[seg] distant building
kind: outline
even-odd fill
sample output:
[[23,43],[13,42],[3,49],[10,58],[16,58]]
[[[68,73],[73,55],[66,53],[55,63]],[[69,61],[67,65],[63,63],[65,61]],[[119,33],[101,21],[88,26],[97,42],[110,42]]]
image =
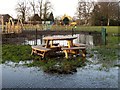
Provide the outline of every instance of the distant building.
[[72,17],[66,14],[65,14],[61,17],[61,21],[62,20],[67,17],[69,20],[70,21],[74,20],[72,18]]
[[8,14],[0,14],[0,24],[2,24],[2,19],[5,25],[6,22],[10,22],[9,21],[10,18],[14,19]]
[[41,24],[42,22],[40,21],[42,21],[39,15],[37,14],[35,14],[35,15],[29,18],[28,23],[31,24]]
[[17,25],[18,19],[14,19],[13,17],[8,14],[0,14],[0,24],[2,24],[2,20],[3,20],[5,26],[6,22],[8,23],[10,19],[11,17],[12,19],[15,25],[16,23]]
[[74,21],[72,17],[68,15],[64,14],[61,18],[61,24],[64,25],[69,25],[73,26],[77,25],[76,21]]

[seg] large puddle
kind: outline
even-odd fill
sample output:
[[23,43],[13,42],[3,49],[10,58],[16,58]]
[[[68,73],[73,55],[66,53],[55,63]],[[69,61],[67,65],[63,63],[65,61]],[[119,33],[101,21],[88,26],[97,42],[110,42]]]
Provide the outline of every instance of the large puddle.
[[5,88],[118,88],[118,72],[119,68],[117,66],[115,67],[104,67],[101,62],[98,65],[98,60],[94,57],[92,58],[88,58],[88,60],[86,63],[87,65],[80,68],[77,68],[77,72],[76,72],[72,74],[66,74],[68,75],[62,74],[51,74],[43,72],[44,71],[40,68],[36,67],[31,67],[23,66],[23,63],[25,62],[19,62],[19,64],[18,64],[11,62],[6,62],[5,64],[1,64],[0,67],[2,66],[2,87]]

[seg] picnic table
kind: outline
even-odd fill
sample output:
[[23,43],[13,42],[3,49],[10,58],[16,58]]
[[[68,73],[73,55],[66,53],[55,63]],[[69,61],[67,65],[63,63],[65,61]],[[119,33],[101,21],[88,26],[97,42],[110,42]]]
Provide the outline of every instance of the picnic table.
[[[68,36],[46,36],[48,37],[44,37],[43,40],[45,41],[45,45],[43,46],[36,47],[38,46],[32,46],[32,53],[41,53],[38,55],[42,55],[40,56],[45,57],[46,55],[46,53],[50,52],[48,53],[55,51],[63,51],[65,54],[65,58],[68,58],[68,54],[79,54],[81,49],[82,53],[82,56],[85,57],[86,49],[85,45],[83,44],[75,44],[74,45],[73,40],[77,38],[78,37]],[[67,42],[67,46],[60,46],[59,43],[54,43],[52,42],[56,40],[66,40]],[[80,46],[81,45],[83,46]]]
[[70,37],[66,36],[55,36],[57,37],[53,36],[46,36],[48,37],[44,37],[43,40],[45,40],[46,44],[46,48],[54,46],[54,45],[53,41],[56,40],[66,40],[68,44],[68,48],[72,47],[73,45],[73,40],[77,38],[77,37],[68,36]]

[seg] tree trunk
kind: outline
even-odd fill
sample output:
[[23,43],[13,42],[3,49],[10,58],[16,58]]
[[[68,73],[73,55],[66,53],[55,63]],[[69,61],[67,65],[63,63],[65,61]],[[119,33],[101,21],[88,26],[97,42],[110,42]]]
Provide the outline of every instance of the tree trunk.
[[108,19],[107,26],[109,26],[110,21],[109,17]]

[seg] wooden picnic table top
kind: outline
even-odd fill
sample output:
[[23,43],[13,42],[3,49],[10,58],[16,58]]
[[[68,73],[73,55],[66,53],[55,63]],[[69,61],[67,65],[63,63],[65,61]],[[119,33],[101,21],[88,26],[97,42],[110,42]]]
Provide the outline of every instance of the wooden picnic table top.
[[78,37],[68,36],[47,36],[42,39],[44,40],[72,40],[77,38]]

